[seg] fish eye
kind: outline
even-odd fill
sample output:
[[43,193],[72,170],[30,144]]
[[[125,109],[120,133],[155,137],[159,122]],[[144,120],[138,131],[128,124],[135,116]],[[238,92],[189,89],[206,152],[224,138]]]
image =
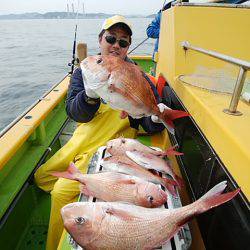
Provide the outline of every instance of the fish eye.
[[97,60],[97,64],[101,64],[103,61],[101,58]]
[[152,203],[154,199],[153,196],[149,195],[147,198],[150,203]]
[[75,217],[75,222],[79,225],[83,224],[86,220],[82,217],[77,217],[76,219]]
[[121,142],[124,143],[127,141],[124,139],[122,139]]

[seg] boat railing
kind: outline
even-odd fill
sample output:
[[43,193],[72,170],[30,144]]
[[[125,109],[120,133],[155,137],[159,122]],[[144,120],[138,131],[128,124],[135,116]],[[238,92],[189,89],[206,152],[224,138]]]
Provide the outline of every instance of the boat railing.
[[[56,88],[60,83],[61,85],[62,80],[66,78],[69,74],[67,74],[63,79],[55,84],[39,98],[30,106],[22,113],[9,124],[2,130],[0,132],[0,138],[8,131],[19,121],[24,117],[40,102],[44,100],[47,100],[46,97],[49,93],[53,91],[57,91]],[[29,119],[29,117],[26,118]]]
[[210,2],[208,1],[205,3],[201,3],[195,2],[197,3],[183,2],[182,0],[178,0],[174,2],[173,1],[172,6],[177,6],[194,7],[214,7],[219,8],[217,7],[224,8],[250,8],[250,5],[245,4],[243,3],[239,4],[221,3],[217,3],[212,0]]
[[191,45],[188,41],[183,41],[181,44],[184,50],[188,50],[188,49],[196,51],[207,55],[215,58],[220,59],[229,63],[239,66],[240,68],[234,88],[232,96],[230,103],[229,108],[223,110],[223,113],[224,112],[231,115],[236,115],[238,116],[243,114],[239,111],[237,111],[237,107],[240,99],[241,94],[244,84],[246,77],[247,72],[250,68],[250,62],[236,58],[214,51],[205,49]]

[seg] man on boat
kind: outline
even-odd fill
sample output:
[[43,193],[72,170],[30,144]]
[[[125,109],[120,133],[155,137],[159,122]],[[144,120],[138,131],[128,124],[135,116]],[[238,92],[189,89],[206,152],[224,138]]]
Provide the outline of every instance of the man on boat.
[[[66,179],[54,177],[50,174],[54,171],[65,171],[72,160],[82,172],[86,173],[88,168],[89,160],[99,147],[105,145],[107,141],[121,136],[134,138],[140,125],[148,132],[152,133],[162,131],[165,127],[160,123],[158,123],[157,117],[147,117],[136,119],[129,117],[125,119],[120,119],[120,112],[112,109],[106,104],[102,102],[97,94],[86,88],[85,90],[81,69],[77,68],[72,75],[68,92],[66,104],[67,115],[74,120],[81,123],[75,131],[72,137],[64,147],[63,147],[43,165],[39,168],[35,174],[35,179],[38,186],[42,189],[51,193],[51,211],[47,242],[47,249],[52,250],[57,248],[63,230],[63,226],[60,211],[63,206],[76,200],[79,193],[79,186],[78,182]],[[127,57],[127,52],[131,43],[132,32],[130,23],[122,16],[116,15],[104,21],[99,37],[100,50],[102,55],[113,55],[121,58],[132,63],[134,62]],[[157,100],[160,101],[155,87],[145,75],[154,92]],[[161,112],[165,105],[161,104]]]

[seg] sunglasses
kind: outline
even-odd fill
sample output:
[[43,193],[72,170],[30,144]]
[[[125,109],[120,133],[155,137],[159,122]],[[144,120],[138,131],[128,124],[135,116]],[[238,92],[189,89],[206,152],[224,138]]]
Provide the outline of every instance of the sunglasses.
[[129,42],[123,39],[118,39],[114,36],[110,35],[106,36],[105,37],[106,42],[113,45],[114,44],[118,41],[119,45],[121,48],[125,48],[129,46],[130,44]]

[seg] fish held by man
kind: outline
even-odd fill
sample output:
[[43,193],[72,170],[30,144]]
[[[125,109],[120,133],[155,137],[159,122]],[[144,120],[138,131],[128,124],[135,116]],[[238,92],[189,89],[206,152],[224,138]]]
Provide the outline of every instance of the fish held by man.
[[107,142],[106,147],[107,145],[107,150],[110,154],[115,155],[124,155],[126,151],[133,151],[135,150],[140,151],[145,153],[149,153],[161,157],[173,155],[183,155],[183,153],[175,151],[176,146],[171,147],[165,151],[160,150],[156,150],[145,145],[141,143],[137,140],[136,139],[126,138],[121,137],[119,138],[113,139]]
[[167,195],[161,188],[156,185],[152,183],[136,177],[120,173],[112,172],[103,172],[92,174],[82,174],[76,167],[72,162],[66,172],[55,172],[51,173],[52,175],[78,181],[81,183],[80,188],[83,194],[88,196],[92,196],[100,199],[104,201],[116,201],[125,202],[141,206],[148,207],[158,207],[164,204],[167,200]]
[[221,182],[209,191],[198,200],[186,206],[175,209],[164,209],[156,208],[150,209],[127,204],[104,202],[79,202],[68,204],[61,209],[61,214],[64,222],[64,226],[69,233],[78,244],[85,249],[154,249],[161,246],[171,239],[178,230],[187,222],[195,216],[229,201],[239,193],[241,189],[226,193],[222,193],[226,186],[226,182]]
[[114,155],[116,156],[112,156],[104,158],[103,158],[100,164],[103,168],[104,171],[112,171],[126,174],[138,177],[145,180],[159,185],[160,184],[166,188],[173,196],[177,195],[175,188],[178,185],[176,181],[163,177],[158,176],[160,175],[155,175],[146,169],[141,166],[137,164],[126,156],[127,155]]
[[141,69],[136,65],[125,61],[120,58],[108,55],[107,56],[99,55],[94,56],[90,56],[84,59],[81,63],[81,67],[83,75],[84,83],[90,89],[96,93],[114,109],[124,111],[134,118],[139,118],[154,115],[158,117],[165,125],[172,134],[174,126],[173,120],[190,115],[186,112],[179,110],[166,109],[161,113],[158,106],[153,92],[149,83],[145,78]]

